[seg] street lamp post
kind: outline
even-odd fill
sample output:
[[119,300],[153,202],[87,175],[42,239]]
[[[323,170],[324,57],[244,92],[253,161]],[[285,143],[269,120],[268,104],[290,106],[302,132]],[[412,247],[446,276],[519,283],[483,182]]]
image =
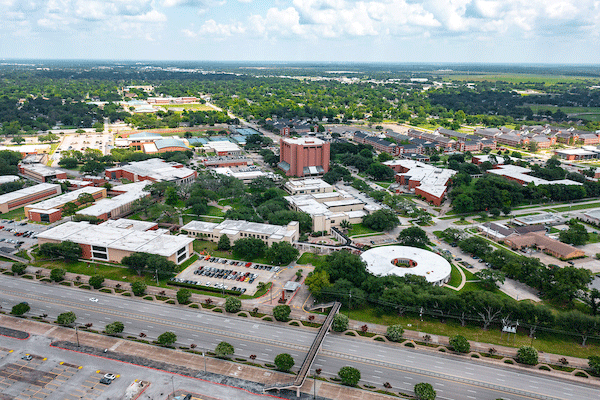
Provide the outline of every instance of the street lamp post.
[[173,394],[173,399],[175,396],[175,390],[174,381],[174,377],[172,374],[171,378],[172,382]]
[[78,327],[76,324],[75,328],[77,343],[77,347],[80,347],[80,344],[78,334]]
[[206,349],[203,349],[202,354],[204,361],[204,371],[206,375],[207,372],[206,359],[205,355],[206,353]]

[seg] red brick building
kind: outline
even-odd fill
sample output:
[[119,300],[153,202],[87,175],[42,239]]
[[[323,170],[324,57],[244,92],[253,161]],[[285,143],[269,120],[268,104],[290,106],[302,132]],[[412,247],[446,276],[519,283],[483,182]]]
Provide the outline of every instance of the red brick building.
[[280,162],[277,166],[285,172],[287,176],[299,176],[297,177],[322,175],[329,170],[330,154],[330,144],[319,139],[313,138],[280,138]]

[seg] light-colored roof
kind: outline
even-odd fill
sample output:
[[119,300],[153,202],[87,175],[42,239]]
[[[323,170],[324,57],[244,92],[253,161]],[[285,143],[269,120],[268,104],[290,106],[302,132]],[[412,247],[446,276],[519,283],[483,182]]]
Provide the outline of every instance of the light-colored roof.
[[48,199],[34,204],[35,209],[47,210],[56,208],[60,208],[67,203],[71,202],[76,201],[78,197],[82,194],[88,194],[92,195],[106,190],[104,187],[84,187],[71,192],[68,192],[59,196]]
[[[450,276],[451,270],[451,265],[442,257],[432,252],[414,247],[402,246],[385,246],[371,249],[361,254],[362,260],[366,262],[368,271],[375,275],[381,276],[394,275],[400,276],[411,275],[423,276],[430,283],[440,282]],[[391,262],[396,259],[403,259],[415,261],[417,266],[410,268],[398,267]]]
[[323,140],[317,138],[311,137],[302,137],[300,138],[282,138],[282,141],[286,143],[299,145],[306,146],[321,145],[325,143]]
[[139,132],[129,135],[127,138],[131,140],[151,140],[162,139],[162,135],[148,132]]
[[267,174],[258,169],[240,170],[235,170],[235,171],[228,167],[218,167],[216,168],[212,168],[213,172],[217,174],[234,177],[243,181],[246,180],[251,180]]
[[532,183],[536,186],[541,185],[554,185],[558,184],[571,185],[575,185],[579,186],[583,185],[582,183],[566,179],[562,180],[549,181],[545,179],[534,177],[528,174],[532,171],[527,168],[514,165],[498,165],[497,169],[493,169],[486,171],[489,173],[506,177],[520,180],[526,183]]
[[331,188],[332,186],[326,182],[321,179],[308,178],[310,179],[289,180],[291,181],[286,182],[285,187],[290,192],[301,190],[318,190]]
[[164,148],[173,147],[179,147],[188,149],[184,141],[178,139],[170,138],[163,138],[165,139],[156,140],[154,143],[159,150]]
[[208,150],[212,150],[216,152],[232,152],[241,151],[240,147],[236,144],[228,141],[210,141],[202,147]]
[[56,184],[44,183],[28,187],[12,192],[0,195],[0,204],[6,203],[16,199],[19,199],[23,197],[32,195],[54,188],[60,188],[60,185]]
[[[267,236],[271,237],[276,236],[280,238],[287,236],[293,236],[295,231],[288,231],[287,226],[276,225],[250,222],[241,220],[226,220],[218,224],[208,223],[200,221],[192,221],[181,228],[181,230],[190,231],[194,231],[204,233],[212,233],[215,229],[220,230],[222,234],[236,235],[241,232]],[[297,221],[293,221],[292,220],[292,225],[296,225]]]
[[64,173],[66,172],[59,169],[49,167],[42,164],[22,164],[21,166],[23,169],[42,176],[53,176],[60,173]]
[[67,222],[38,234],[38,238],[43,239],[66,241],[67,240],[80,244],[86,244],[95,246],[99,246],[133,252],[144,252],[161,255],[167,257],[171,256],[180,249],[194,240],[185,236],[178,236],[166,235],[152,231],[141,232],[133,229],[125,229],[104,225],[92,225],[85,222]]
[[102,223],[101,225],[113,227],[121,229],[129,229],[137,231],[146,231],[151,229],[157,226],[158,224],[154,222],[135,220],[122,218],[115,220],[108,220]]
[[150,192],[141,191],[129,191],[112,198],[106,198],[98,200],[95,204],[76,212],[75,214],[99,217],[103,215],[117,210],[122,207],[130,204],[139,199],[149,196]]
[[181,166],[181,164],[175,163],[169,163],[157,158],[152,158],[144,161],[132,162],[124,166],[112,168],[106,171],[109,172],[121,170],[126,171],[135,175],[148,177],[157,181],[170,181],[183,179],[193,175],[195,171],[185,167],[177,168],[177,166]]
[[5,176],[0,176],[0,184],[2,184],[17,181],[22,178],[14,175],[3,175]]

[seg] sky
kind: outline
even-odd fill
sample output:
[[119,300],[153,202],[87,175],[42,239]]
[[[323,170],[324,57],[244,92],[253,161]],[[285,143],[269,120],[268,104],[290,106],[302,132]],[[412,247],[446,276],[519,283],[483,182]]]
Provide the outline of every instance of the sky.
[[126,60],[275,61],[494,63],[600,64],[600,0],[373,0],[369,1],[335,0],[0,0],[0,59],[103,59]]

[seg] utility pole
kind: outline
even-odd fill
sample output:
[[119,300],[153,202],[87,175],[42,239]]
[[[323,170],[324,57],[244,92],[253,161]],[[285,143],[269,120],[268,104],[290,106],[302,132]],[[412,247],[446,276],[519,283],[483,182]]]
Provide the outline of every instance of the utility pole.
[[80,344],[78,334],[78,327],[76,324],[75,328],[77,343],[77,347],[80,347]]
[[174,377],[172,374],[171,378],[172,382],[173,394],[173,398],[175,398],[175,390],[174,381]]

